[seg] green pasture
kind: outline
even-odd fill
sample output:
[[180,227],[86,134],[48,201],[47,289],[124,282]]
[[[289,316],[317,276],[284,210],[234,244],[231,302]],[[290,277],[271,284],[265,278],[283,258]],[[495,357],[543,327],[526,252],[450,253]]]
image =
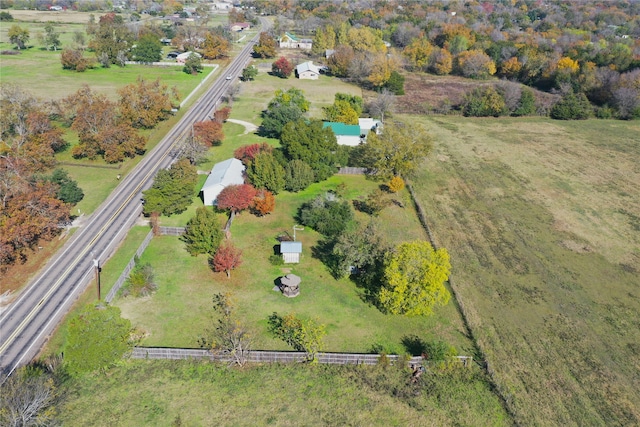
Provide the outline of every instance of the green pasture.
[[640,420],[638,377],[640,332],[640,236],[638,222],[640,215],[640,151],[638,122],[596,120],[563,122],[539,118],[515,119],[468,119],[453,117],[410,117],[426,125],[437,140],[434,152],[413,182],[439,243],[450,251],[453,268],[452,282],[475,336],[490,365],[499,391],[507,399],[519,425],[636,425]]
[[321,365],[264,365],[238,369],[204,362],[139,360],[124,362],[106,375],[90,375],[69,382],[69,391],[60,410],[62,425],[127,426],[153,425],[158,426],[186,425],[247,426],[269,425],[280,426],[445,426],[506,426],[511,425],[498,400],[477,370],[459,369],[448,372],[426,373],[421,386],[409,385],[409,371],[395,368]]

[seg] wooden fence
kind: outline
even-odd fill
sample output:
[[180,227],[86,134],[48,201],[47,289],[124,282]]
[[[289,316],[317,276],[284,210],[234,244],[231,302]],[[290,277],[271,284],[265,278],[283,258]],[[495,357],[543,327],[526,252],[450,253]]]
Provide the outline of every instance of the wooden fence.
[[159,226],[159,233],[162,235],[180,236],[181,235],[186,231],[185,227],[165,227],[161,226],[160,228]]
[[[164,359],[168,360],[191,359],[202,359],[225,362],[231,362],[233,358],[224,354],[216,354],[203,349],[162,348],[151,347],[135,347],[130,358],[139,359]],[[378,363],[381,356],[377,354],[335,353],[317,353],[316,358],[319,363],[345,365],[349,364],[360,365],[374,365]],[[307,361],[307,354],[303,352],[269,351],[250,351],[247,360],[252,363],[295,363]],[[414,365],[418,365],[423,364],[423,358],[418,356],[409,359],[407,364]],[[399,355],[388,355],[387,358],[391,363],[395,362],[399,359]]]

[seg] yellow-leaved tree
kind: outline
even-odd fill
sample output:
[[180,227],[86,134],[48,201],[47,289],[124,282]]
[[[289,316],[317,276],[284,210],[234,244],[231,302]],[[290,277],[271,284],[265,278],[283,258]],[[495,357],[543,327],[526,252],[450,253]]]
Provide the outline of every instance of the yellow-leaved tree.
[[450,298],[450,294],[445,285],[450,273],[451,267],[448,252],[443,248],[435,250],[428,241],[415,241],[400,244],[393,252],[388,255],[384,265],[384,283],[378,294],[378,300],[381,308],[391,314],[403,314],[408,316],[425,315],[432,315],[434,307],[446,305]]

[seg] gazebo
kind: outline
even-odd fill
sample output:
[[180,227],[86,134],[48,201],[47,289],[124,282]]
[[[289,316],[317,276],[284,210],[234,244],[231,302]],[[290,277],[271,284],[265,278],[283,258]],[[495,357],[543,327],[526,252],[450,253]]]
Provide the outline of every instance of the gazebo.
[[291,298],[300,295],[299,285],[301,281],[300,277],[294,274],[287,274],[280,279],[280,289],[283,294],[284,295]]

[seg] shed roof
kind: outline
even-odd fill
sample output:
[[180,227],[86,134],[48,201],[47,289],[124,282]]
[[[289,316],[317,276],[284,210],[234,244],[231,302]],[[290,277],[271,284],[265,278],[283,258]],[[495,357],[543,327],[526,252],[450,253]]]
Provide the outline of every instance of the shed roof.
[[323,122],[323,128],[330,127],[333,131],[336,136],[360,136],[361,134],[360,125],[348,125],[343,123],[335,122]]
[[302,242],[296,241],[283,241],[280,245],[280,252],[283,253],[302,253]]

